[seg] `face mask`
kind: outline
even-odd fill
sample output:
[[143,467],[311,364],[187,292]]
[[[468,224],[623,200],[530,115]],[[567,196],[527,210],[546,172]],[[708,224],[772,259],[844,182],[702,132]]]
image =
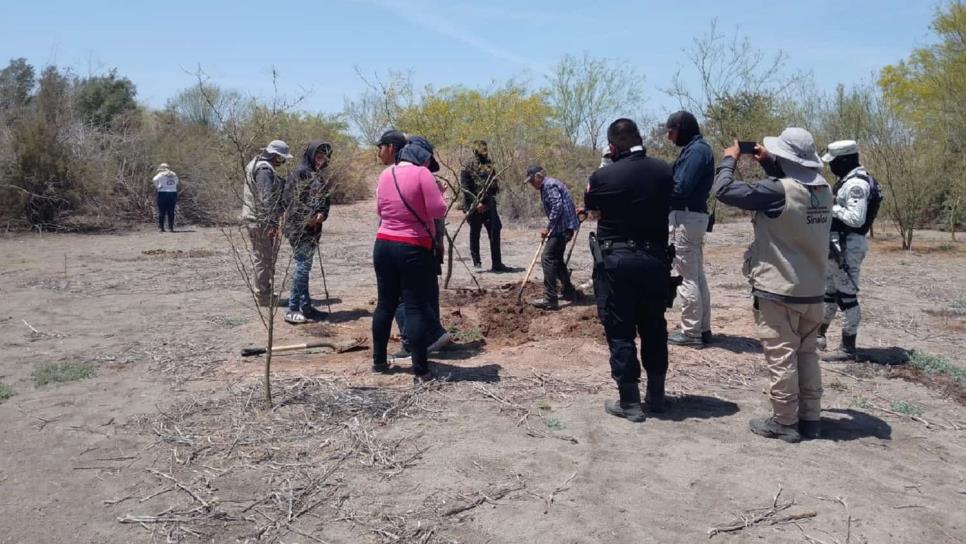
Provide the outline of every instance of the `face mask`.
[[846,175],[852,168],[851,162],[842,160],[842,158],[837,158],[829,163],[830,170],[838,177],[842,177]]

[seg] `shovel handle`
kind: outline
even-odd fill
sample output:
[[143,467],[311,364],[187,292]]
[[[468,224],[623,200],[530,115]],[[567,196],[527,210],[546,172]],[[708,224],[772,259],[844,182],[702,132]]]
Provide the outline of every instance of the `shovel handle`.
[[527,270],[525,277],[522,282],[519,289],[517,298],[518,302],[522,301],[523,292],[535,265],[535,264],[541,253],[545,243],[546,238],[542,238],[539,246]]

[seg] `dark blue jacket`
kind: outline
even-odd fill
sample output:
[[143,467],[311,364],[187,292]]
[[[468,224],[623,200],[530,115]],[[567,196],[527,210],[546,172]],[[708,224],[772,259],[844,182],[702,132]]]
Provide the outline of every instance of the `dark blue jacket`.
[[684,147],[673,165],[674,188],[671,197],[671,210],[687,210],[695,212],[708,213],[707,202],[715,176],[714,157],[711,147],[699,133]]

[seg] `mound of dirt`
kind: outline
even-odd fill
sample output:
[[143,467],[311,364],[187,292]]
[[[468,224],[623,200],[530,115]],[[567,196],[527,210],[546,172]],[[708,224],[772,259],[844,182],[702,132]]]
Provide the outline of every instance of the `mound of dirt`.
[[496,289],[486,291],[468,290],[458,290],[443,293],[441,302],[445,325],[463,331],[477,328],[489,346],[517,346],[547,338],[590,338],[603,341],[603,329],[597,318],[595,309],[587,297],[583,297],[576,303],[563,303],[559,311],[542,311],[530,305],[526,301],[541,296],[541,286],[529,283],[524,292],[523,303],[518,302],[517,285],[508,284]]

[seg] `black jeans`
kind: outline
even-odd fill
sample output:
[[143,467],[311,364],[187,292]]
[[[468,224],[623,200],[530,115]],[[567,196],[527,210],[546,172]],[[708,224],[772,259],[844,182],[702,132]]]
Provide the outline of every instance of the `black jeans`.
[[556,284],[559,279],[565,292],[573,289],[569,271],[564,263],[567,244],[573,237],[574,231],[569,229],[558,233],[553,233],[546,239],[542,255],[542,266],[544,281],[544,296],[546,300],[554,302],[557,298]]
[[165,218],[167,218],[168,229],[173,231],[174,216],[177,197],[177,192],[171,191],[159,191],[157,194],[158,220],[158,226],[163,231],[164,227]]
[[481,229],[486,228],[490,246],[491,258],[491,267],[498,267],[502,265],[500,242],[500,236],[502,224],[494,204],[483,213],[475,212],[471,213],[467,219],[470,227],[470,253],[474,264],[481,264],[480,244]]
[[376,239],[373,252],[373,258],[377,282],[378,300],[372,323],[374,365],[387,363],[387,348],[394,314],[401,301],[405,308],[406,318],[406,336],[409,340],[414,371],[419,375],[428,371],[427,348],[427,333],[437,319],[434,314],[433,302],[438,299],[437,266],[434,254],[431,250],[407,244]]
[[638,334],[641,339],[641,361],[649,380],[657,380],[663,383],[668,366],[667,332],[664,314],[669,281],[669,273],[663,259],[641,250],[620,249],[604,253],[604,263],[594,269],[594,287],[599,317],[604,327],[609,347],[612,376],[618,384],[639,383],[641,372],[635,348],[635,338]]

